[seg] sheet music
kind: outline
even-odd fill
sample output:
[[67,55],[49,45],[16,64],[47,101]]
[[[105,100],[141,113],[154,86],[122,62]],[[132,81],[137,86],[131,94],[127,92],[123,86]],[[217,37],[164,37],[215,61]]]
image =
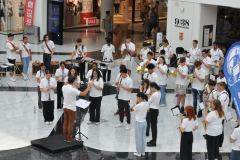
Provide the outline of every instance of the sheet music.
[[86,100],[82,99],[80,99],[76,101],[76,106],[83,109],[89,108],[88,107],[90,104],[90,102]]
[[180,112],[179,108],[174,108],[172,109],[171,109],[173,116],[176,116],[180,114]]

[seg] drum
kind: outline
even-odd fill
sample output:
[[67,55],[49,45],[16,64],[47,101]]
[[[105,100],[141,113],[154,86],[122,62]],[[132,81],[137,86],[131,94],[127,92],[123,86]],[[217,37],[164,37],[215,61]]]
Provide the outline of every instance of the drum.
[[65,67],[68,69],[72,68],[73,66],[72,62],[68,60],[66,60],[65,63]]
[[37,73],[37,71],[41,70],[40,69],[40,65],[41,63],[36,61],[32,63],[32,73],[33,75]]
[[59,62],[57,61],[52,61],[51,64],[50,73],[55,74],[56,71],[59,66]]
[[23,67],[22,62],[16,62],[15,73],[17,75],[21,75],[23,70]]

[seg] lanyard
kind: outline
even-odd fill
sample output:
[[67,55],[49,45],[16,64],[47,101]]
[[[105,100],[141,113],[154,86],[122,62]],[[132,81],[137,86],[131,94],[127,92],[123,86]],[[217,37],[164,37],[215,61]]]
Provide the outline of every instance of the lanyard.
[[[49,101],[51,101],[50,92],[52,90],[49,90]],[[50,80],[49,78],[48,83],[49,89],[50,87]]]

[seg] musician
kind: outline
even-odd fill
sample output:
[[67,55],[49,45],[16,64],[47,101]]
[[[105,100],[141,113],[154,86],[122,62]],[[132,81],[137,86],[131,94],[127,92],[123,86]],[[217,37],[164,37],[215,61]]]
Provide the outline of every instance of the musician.
[[127,72],[127,69],[122,67],[120,71],[120,75],[119,80],[120,81],[116,82],[117,89],[119,93],[118,94],[118,103],[119,115],[120,123],[114,127],[118,128],[123,126],[124,117],[124,113],[126,114],[127,120],[127,124],[125,127],[126,130],[129,130],[130,128],[130,119],[131,121],[130,114],[130,106],[129,106],[131,94],[133,86],[133,82],[131,78],[129,76]]
[[133,155],[140,157],[145,155],[145,148],[146,134],[145,136],[147,124],[146,121],[146,115],[148,111],[149,107],[148,103],[147,102],[148,97],[143,93],[141,92],[137,94],[136,105],[131,108],[131,112],[135,112],[135,138],[136,148],[137,152]]
[[107,63],[109,63],[104,66],[102,66],[103,75],[103,79],[104,83],[106,82],[110,82],[111,76],[111,68],[107,65],[112,62],[113,62],[113,54],[115,54],[115,48],[113,44],[111,44],[111,39],[107,38],[107,40],[106,38],[107,44],[103,45],[102,50],[101,48],[101,53],[103,53],[103,59],[102,61]]
[[196,119],[195,113],[194,112],[194,108],[191,106],[187,106],[186,105],[185,110],[186,117],[183,117],[182,121],[181,119],[181,124],[179,128],[181,133],[180,150],[180,160],[192,160],[192,153],[193,135],[193,131],[195,131],[198,127],[198,123]]
[[192,85],[193,104],[194,109],[195,113],[196,115],[197,113],[197,117],[202,117],[202,110],[199,109],[198,113],[197,111],[197,106],[198,100],[200,104],[201,103],[203,102],[203,94],[205,82],[205,75],[206,75],[205,71],[202,67],[202,62],[200,61],[195,61],[194,66],[195,69],[194,69]]
[[204,101],[205,107],[207,112],[208,110],[209,112],[211,102],[216,98],[213,97],[217,97],[218,91],[215,89],[216,83],[215,81],[209,80],[209,81],[205,89],[204,94],[205,99],[203,99]]
[[160,56],[158,59],[158,62],[157,69],[159,72],[159,76],[158,76],[159,78],[158,83],[160,87],[161,97],[160,102],[160,106],[162,107],[166,106],[166,90],[168,74],[168,65],[167,67],[166,62],[164,56]]
[[164,53],[162,54],[165,58],[167,66],[168,65],[170,65],[170,61],[173,56],[174,52],[173,54],[173,50],[169,43],[167,39],[163,39],[162,46],[159,48],[158,53]]
[[150,52],[147,53],[147,59],[144,59],[143,62],[140,63],[140,66],[143,66],[141,67],[146,66],[151,63],[155,65],[158,63],[153,59],[154,57],[154,53],[150,51]]
[[193,40],[192,43],[192,48],[190,48],[188,56],[190,57],[189,73],[192,74],[194,71],[194,65],[195,61],[199,61],[201,57],[201,51],[198,47],[198,42],[197,40]]
[[160,88],[157,83],[153,82],[151,82],[150,85],[151,95],[148,101],[149,105],[149,114],[147,116],[147,133],[149,133],[149,130],[151,126],[152,136],[152,141],[151,139],[148,143],[147,141],[147,146],[152,147],[156,146],[157,136],[157,126],[159,110],[160,96],[161,98],[160,92]]
[[62,88],[64,84],[64,81],[68,74],[69,70],[65,68],[65,63],[63,60],[61,63],[60,61],[60,66],[56,71],[55,75],[57,82],[57,109],[62,109],[63,107],[63,97]]
[[147,79],[151,82],[153,82],[158,83],[158,79],[159,80],[157,75],[155,71],[154,72],[155,66],[155,65],[151,63],[149,63],[146,67],[148,70],[148,72],[144,74],[143,79]]
[[147,42],[143,42],[143,47],[140,51],[139,54],[139,58],[141,61],[145,61],[143,60],[147,59],[147,54],[152,51],[151,50],[148,46],[148,43]]
[[[92,64],[92,69],[91,69],[87,72],[86,79],[89,80],[91,79],[92,73],[93,71],[98,69],[98,63],[94,62]],[[102,72],[99,70],[101,74],[102,76]]]
[[150,81],[148,79],[144,79],[141,84],[140,89],[139,87],[140,92],[144,93],[145,95],[150,96]]
[[181,105],[181,111],[183,114],[184,110],[185,100],[186,94],[186,90],[188,81],[187,80],[188,72],[188,68],[186,64],[186,59],[183,57],[181,57],[179,61],[179,65],[177,69],[174,71],[177,73],[176,82],[176,90],[175,90],[177,98],[177,105],[173,108],[180,108],[180,103]]
[[52,124],[52,123],[54,119],[54,91],[57,85],[57,83],[55,79],[51,77],[51,72],[50,74],[49,70],[46,70],[45,72],[46,74],[45,78],[41,80],[40,84],[41,96],[42,103],[43,107],[43,111],[44,121],[46,124]]
[[28,78],[28,70],[29,64],[32,59],[32,54],[31,50],[30,45],[28,42],[28,38],[25,36],[23,36],[23,40],[21,41],[23,41],[20,46],[19,48],[20,58],[22,62],[23,66],[23,72],[22,74],[24,78],[24,80],[27,80]]
[[97,68],[97,70],[94,70],[91,77],[91,80],[90,80],[92,83],[93,84],[90,90],[90,92],[89,94],[91,103],[89,107],[90,119],[90,123],[88,124],[94,124],[98,125],[100,121],[100,116],[101,104],[102,98],[103,84],[103,80],[100,72]]
[[121,54],[123,58],[123,62],[126,66],[128,70],[128,75],[131,76],[131,72],[133,59],[131,56],[136,52],[135,44],[132,42],[131,41],[131,37],[129,36],[127,36],[125,41],[126,42],[122,44],[120,50],[121,50]]
[[[78,71],[80,75],[81,80],[84,81],[85,81],[85,61],[84,63],[83,58],[85,58],[87,53],[87,50],[84,44],[83,43],[81,38],[79,38],[76,40],[76,44],[73,50],[72,55],[72,59],[75,59],[80,61],[80,62],[79,63],[79,71]],[[82,60],[81,62],[80,60]]]
[[224,82],[226,85],[227,83],[226,78],[225,78],[223,70],[220,70],[218,76],[217,80],[216,78],[217,83]]
[[51,64],[51,60],[53,55],[55,51],[55,46],[53,41],[49,40],[49,37],[46,33],[43,37],[43,39],[42,46],[41,46],[43,50],[43,62],[47,70],[50,70]]
[[17,47],[15,42],[14,41],[14,34],[10,33],[8,35],[8,39],[6,43],[6,48],[7,58],[9,63],[14,65],[12,68],[11,66],[10,80],[13,82],[15,82],[16,81],[14,77],[15,73],[15,68],[14,66],[15,66],[16,60],[16,55],[19,48]]
[[68,78],[72,76],[74,76],[76,79],[75,83],[74,81],[74,85],[78,90],[80,88],[80,84],[81,82],[80,77],[77,72],[75,68],[73,67],[69,69],[68,75],[69,76],[65,77],[64,82],[65,86],[68,82]]
[[202,53],[203,58],[202,63],[202,67],[205,71],[206,75],[205,78],[205,80],[207,83],[210,77],[208,76],[210,76],[211,62],[212,64],[211,59],[208,52],[210,51],[206,50],[203,50]]
[[88,83],[88,87],[82,92],[75,88],[74,83],[76,81],[76,77],[72,76],[71,75],[68,79],[68,84],[63,86],[62,89],[64,100],[63,104],[64,112],[64,123],[63,127],[64,141],[71,142],[72,142],[73,138],[73,130],[75,117],[76,107],[76,97],[79,96],[86,96],[88,93],[92,85],[92,83]]
[[222,51],[218,46],[218,44],[219,43],[215,42],[214,41],[212,49],[210,51],[211,58],[212,64],[211,71],[212,75],[217,76],[219,71],[219,70],[223,64],[224,59],[224,55]]
[[45,67],[43,63],[41,63],[40,65],[40,69],[41,70],[37,71],[36,76],[38,87],[38,105],[39,109],[40,109],[44,108],[42,107],[41,96],[40,83],[43,78],[45,78]]

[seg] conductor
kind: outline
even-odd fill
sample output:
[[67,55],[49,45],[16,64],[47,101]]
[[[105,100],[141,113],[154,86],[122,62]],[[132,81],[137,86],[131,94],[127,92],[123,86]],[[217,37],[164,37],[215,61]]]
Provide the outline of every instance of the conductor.
[[81,96],[86,96],[88,93],[92,85],[91,83],[88,83],[88,87],[82,92],[77,89],[74,84],[75,80],[76,82],[76,77],[72,76],[71,75],[68,79],[68,84],[63,86],[62,89],[64,100],[63,104],[64,114],[64,125],[63,127],[64,141],[68,142],[72,142],[73,140],[73,134],[74,122],[75,118],[76,106],[75,101],[76,103],[76,97],[80,95]]

